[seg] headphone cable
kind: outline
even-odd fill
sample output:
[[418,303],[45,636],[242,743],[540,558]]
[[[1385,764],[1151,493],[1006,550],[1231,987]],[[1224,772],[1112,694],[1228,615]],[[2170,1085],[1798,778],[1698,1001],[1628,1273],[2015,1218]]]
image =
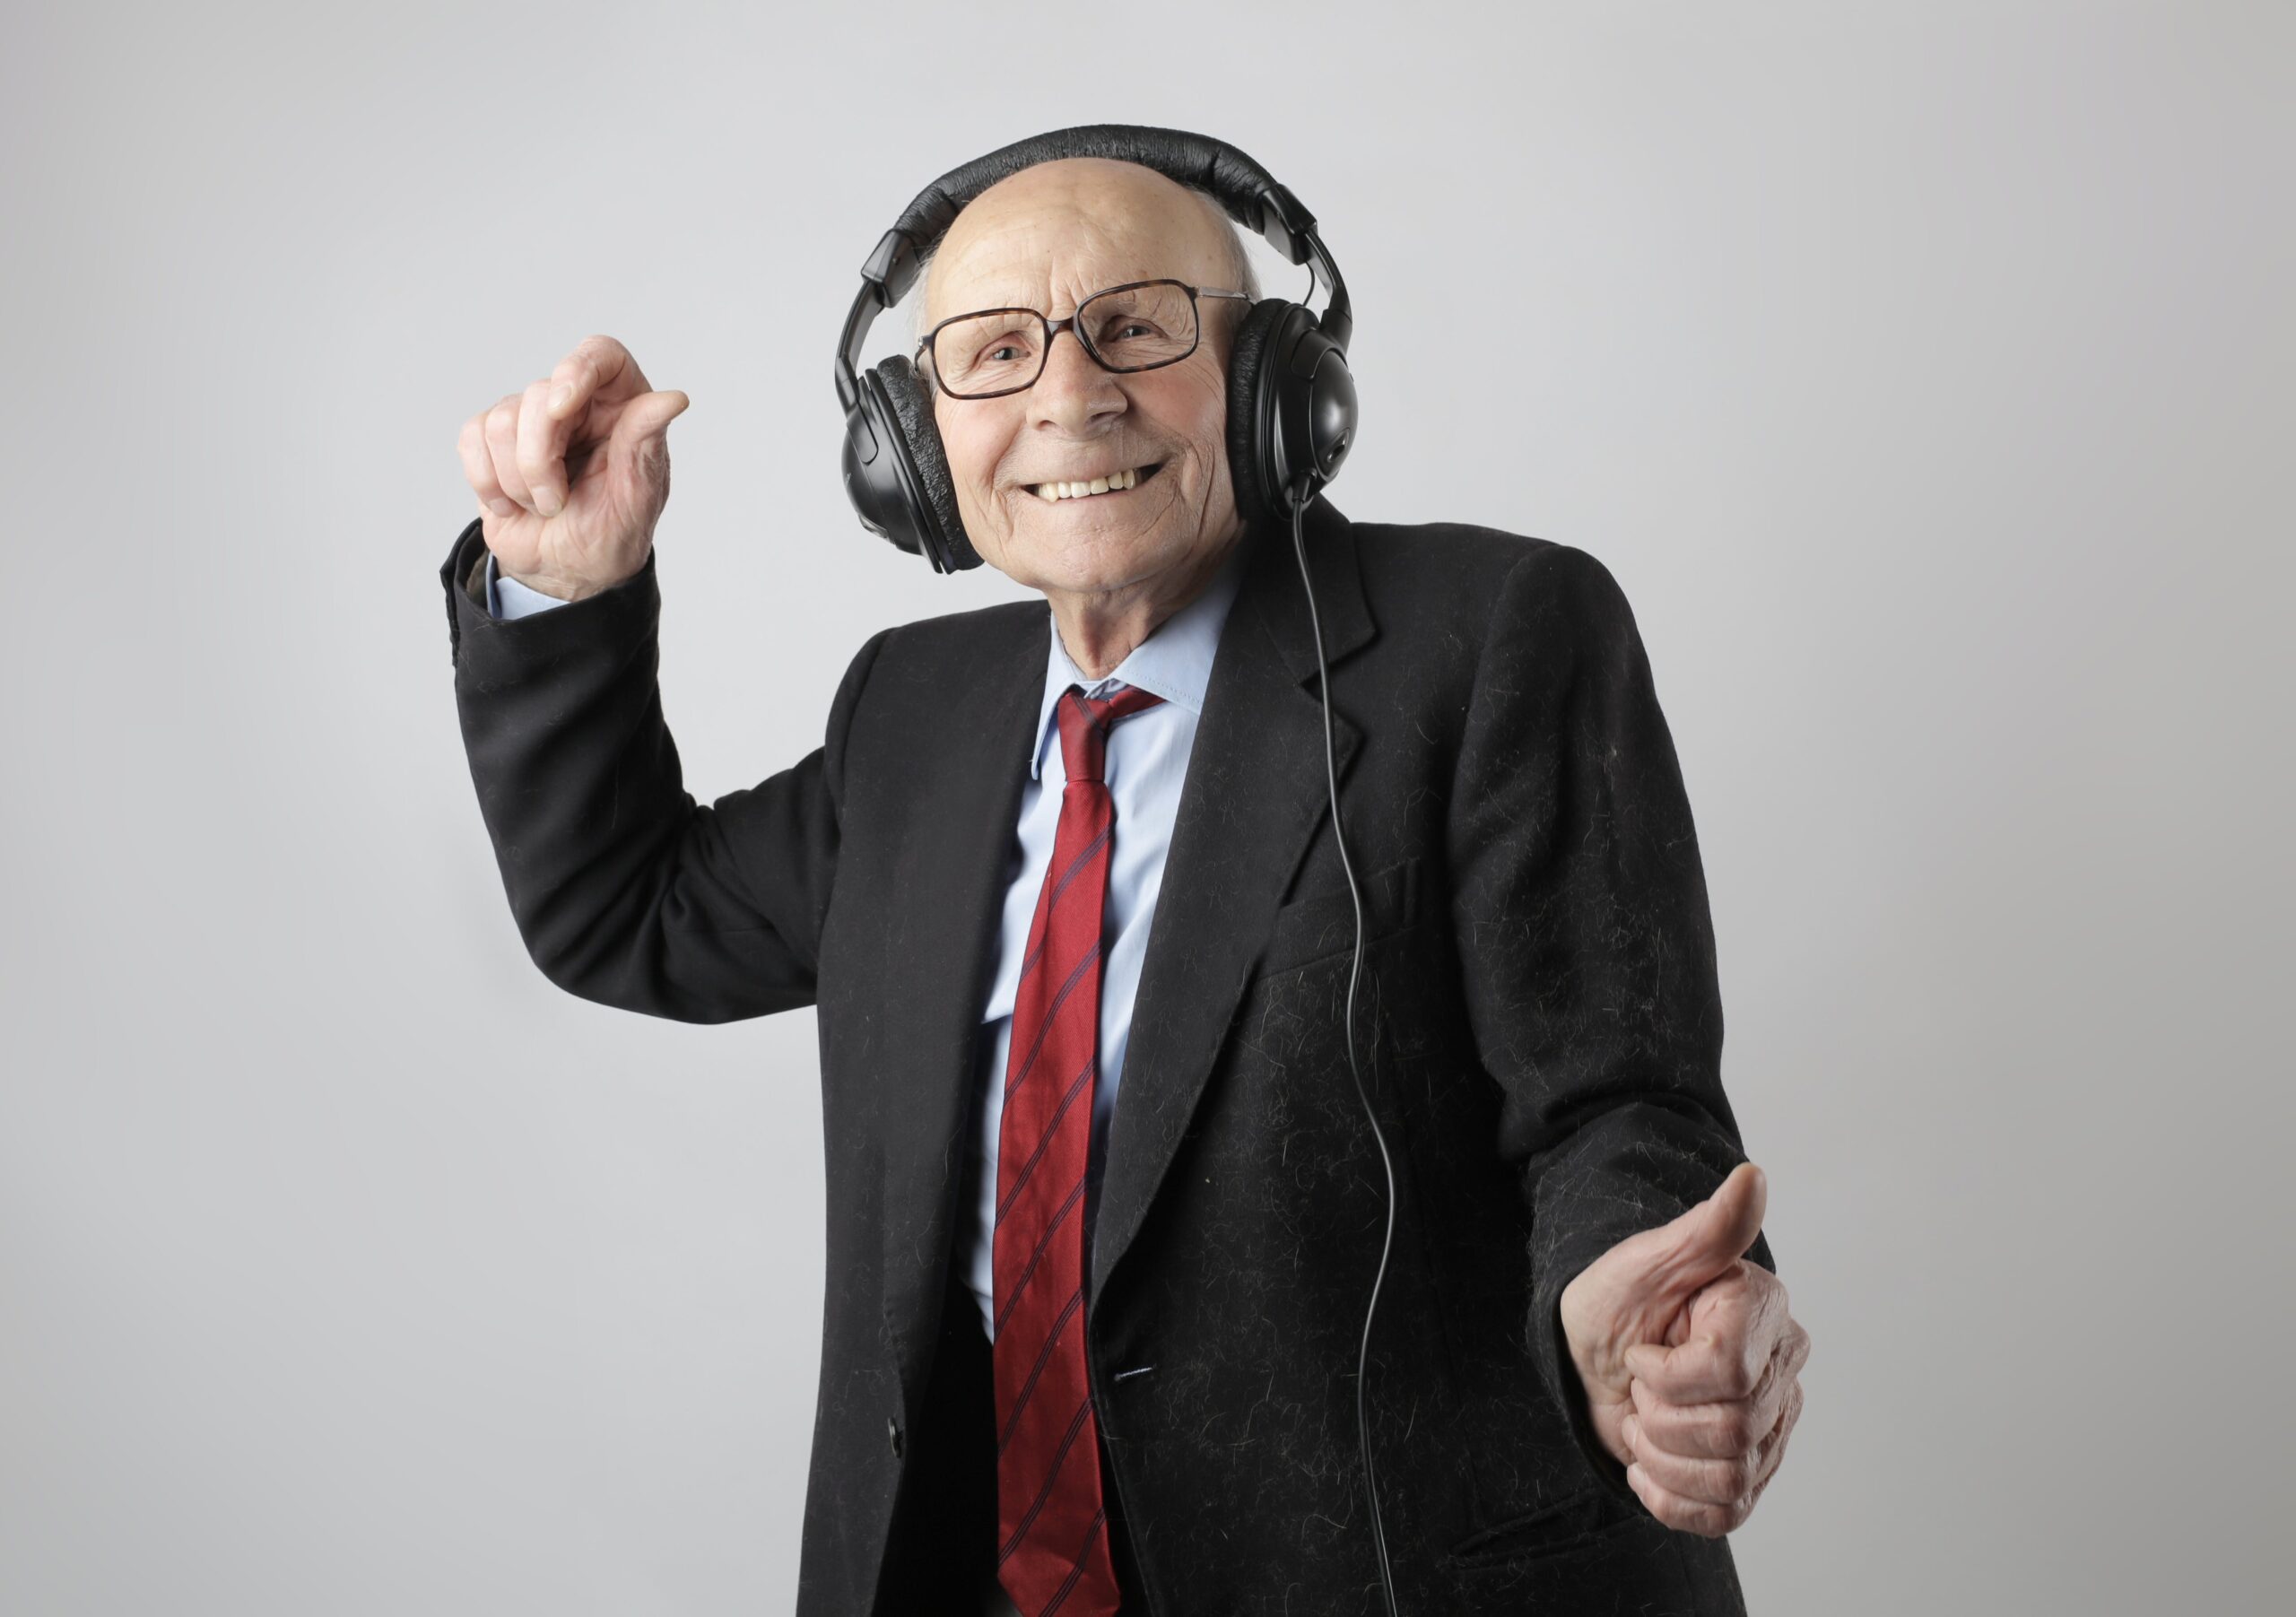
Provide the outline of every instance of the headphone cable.
[[1379,1152],[1387,1184],[1387,1224],[1378,1266],[1372,1284],[1359,1348],[1356,1395],[1359,1438],[1374,1543],[1388,1617],[1400,1617],[1379,1510],[1378,1491],[1370,1442],[1366,1395],[1370,1331],[1392,1243],[1396,1213],[1396,1193],[1391,1158],[1356,1060],[1354,1019],[1356,988],[1361,968],[1364,923],[1361,893],[1348,853],[1339,804],[1328,673],[1303,537],[1304,513],[1312,486],[1311,474],[1303,474],[1292,493],[1292,537],[1306,594],[1316,647],[1323,720],[1328,790],[1334,833],[1355,913],[1355,943],[1345,1006],[1345,1034],[1351,1073]]

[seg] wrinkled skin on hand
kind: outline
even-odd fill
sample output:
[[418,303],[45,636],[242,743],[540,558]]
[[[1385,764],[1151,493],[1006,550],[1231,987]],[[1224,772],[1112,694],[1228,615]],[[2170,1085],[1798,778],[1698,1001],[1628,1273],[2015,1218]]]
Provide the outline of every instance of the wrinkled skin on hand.
[[1760,1232],[1766,1204],[1766,1176],[1752,1163],[1741,1163],[1709,1198],[1670,1222],[1621,1241],[1576,1276],[1561,1293],[1561,1322],[1595,1430],[1605,1448],[1627,1465],[1629,1482],[1654,1516],[1671,1528],[1718,1538],[1743,1525],[1774,1476],[1804,1403],[1798,1375],[1810,1352],[1810,1334],[1790,1317],[1786,1288],[1772,1273],[1743,1256]]
[[655,391],[625,346],[609,335],[583,338],[547,375],[466,420],[457,439],[457,451],[481,511],[484,540],[503,575],[540,592],[570,602],[610,589],[643,569],[669,491],[668,425],[691,402],[682,391]]

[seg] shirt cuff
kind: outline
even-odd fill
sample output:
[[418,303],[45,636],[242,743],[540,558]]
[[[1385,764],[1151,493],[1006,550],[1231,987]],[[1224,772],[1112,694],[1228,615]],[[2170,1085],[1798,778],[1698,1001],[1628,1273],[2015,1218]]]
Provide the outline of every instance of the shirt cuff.
[[489,552],[485,568],[488,613],[498,620],[513,620],[568,604],[567,601],[528,587],[514,579],[500,576],[496,558]]

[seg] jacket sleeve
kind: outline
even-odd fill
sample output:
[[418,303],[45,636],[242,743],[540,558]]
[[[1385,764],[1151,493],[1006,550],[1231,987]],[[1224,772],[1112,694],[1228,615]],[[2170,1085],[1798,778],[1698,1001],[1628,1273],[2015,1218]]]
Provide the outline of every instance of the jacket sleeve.
[[682,1021],[717,1024],[814,1003],[819,939],[838,862],[845,741],[871,665],[890,629],[873,638],[853,659],[833,700],[823,747],[759,784],[701,805],[683,788],[679,756],[663,716],[657,684],[658,596],[656,557],[617,587],[521,618],[494,619],[485,606],[483,523],[475,519],[458,535],[442,569],[459,722],[474,786],[514,917],[532,960],[552,983],[585,1000]]
[[[1502,1091],[1498,1148],[1533,1209],[1530,1350],[1600,1483],[1646,1514],[1621,1465],[1597,1441],[1561,1325],[1560,1298],[1569,1281],[1620,1240],[1673,1219],[1710,1195],[1745,1154],[1719,1077],[1723,1022],[1708,898],[1687,795],[1633,615],[1617,583],[1598,559],[1571,546],[1536,542],[1502,582],[1476,674],[1452,798],[1453,916],[1472,1030],[1483,1064]],[[1745,1256],[1776,1273],[1766,1235]]]

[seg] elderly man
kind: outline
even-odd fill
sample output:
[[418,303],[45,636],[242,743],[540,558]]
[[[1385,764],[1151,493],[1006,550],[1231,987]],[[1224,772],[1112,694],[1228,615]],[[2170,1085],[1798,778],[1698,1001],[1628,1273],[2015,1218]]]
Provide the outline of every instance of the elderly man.
[[[829,1200],[823,1355],[797,1608],[804,1613],[1366,1612],[1383,1595],[1407,1613],[1743,1610],[1726,1541],[1772,1478],[1797,1415],[1807,1348],[1761,1232],[1765,1193],[1719,1083],[1720,1015],[1702,871],[1675,758],[1630,608],[1606,569],[1579,549],[1462,525],[1352,524],[1318,495],[1305,515],[1314,620],[1289,533],[1246,517],[1230,467],[1228,369],[1254,286],[1235,229],[1207,196],[1140,162],[1070,156],[1022,166],[966,203],[931,259],[919,330],[954,506],[978,556],[1042,597],[883,630],[854,657],[831,706],[823,745],[794,766],[704,806],[685,791],[655,683],[667,423],[687,405],[603,335],[465,424],[459,449],[481,509],[441,569],[467,754],[517,925],[551,981],[596,1003],[699,1023],[819,1006]],[[1318,632],[1327,674],[1347,865],[1329,813]],[[1361,874],[1360,1095],[1345,1041],[1359,917],[1347,871]],[[1122,362],[1145,331],[1170,339],[1150,365]],[[1376,1274],[1361,1407],[1355,1366]]]

